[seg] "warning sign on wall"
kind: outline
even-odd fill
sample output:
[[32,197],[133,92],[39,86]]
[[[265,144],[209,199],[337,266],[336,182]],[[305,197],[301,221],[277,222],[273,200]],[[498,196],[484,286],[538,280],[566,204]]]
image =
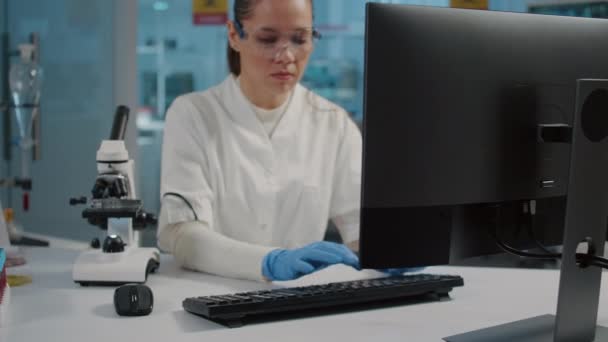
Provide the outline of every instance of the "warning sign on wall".
[[228,16],[228,0],[193,0],[193,25],[223,25],[227,22]]
[[488,8],[488,0],[450,0],[450,7],[456,8],[475,9],[487,10]]

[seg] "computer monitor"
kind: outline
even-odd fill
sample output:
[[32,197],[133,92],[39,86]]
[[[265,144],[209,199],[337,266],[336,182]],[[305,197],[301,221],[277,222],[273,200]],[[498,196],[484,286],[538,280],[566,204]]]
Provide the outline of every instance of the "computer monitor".
[[[592,200],[594,213],[602,212],[604,223],[599,225],[592,219],[593,232],[580,232],[594,239],[598,252],[602,252],[606,234],[607,195],[608,183],[600,173],[608,164],[601,155],[608,155],[607,139],[599,139],[595,147],[584,141],[586,133],[575,120],[586,107],[608,115],[603,97],[587,106],[593,92],[607,83],[599,81],[577,81],[583,79],[608,79],[608,20],[369,3],[366,10],[365,79],[363,130],[364,142],[360,249],[361,267],[377,268],[440,265],[479,255],[496,252],[496,235],[525,250],[541,243],[560,244],[566,228],[559,307],[582,301],[565,294],[583,290],[592,294],[584,299],[590,308],[573,312],[558,308],[556,336],[589,336],[595,326],[601,271],[593,267],[583,269],[578,266],[575,251],[580,240],[573,227],[585,220],[576,204],[578,200]],[[603,118],[594,118],[586,122],[604,123]],[[544,322],[534,321],[532,327],[548,323]],[[584,277],[589,285],[581,284]]]

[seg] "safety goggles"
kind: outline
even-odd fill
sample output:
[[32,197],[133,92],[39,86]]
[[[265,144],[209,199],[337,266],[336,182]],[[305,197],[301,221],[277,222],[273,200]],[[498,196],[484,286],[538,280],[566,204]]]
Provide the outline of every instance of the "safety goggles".
[[237,21],[235,27],[239,35],[242,40],[247,40],[258,54],[263,57],[270,59],[276,59],[280,53],[287,49],[291,51],[296,58],[301,58],[307,56],[314,48],[315,41],[321,38],[320,33],[313,28],[304,28],[286,32],[282,32],[269,28],[261,28],[248,31],[244,30],[241,24]]

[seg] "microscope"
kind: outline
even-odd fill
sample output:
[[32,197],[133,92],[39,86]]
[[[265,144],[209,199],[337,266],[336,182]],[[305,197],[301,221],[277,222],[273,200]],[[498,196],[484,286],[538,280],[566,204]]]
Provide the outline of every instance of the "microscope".
[[[148,274],[156,271],[160,262],[160,251],[156,248],[139,247],[139,230],[157,222],[155,216],[144,211],[142,201],[135,198],[134,163],[129,158],[124,142],[129,113],[129,107],[119,106],[116,111],[109,141],[103,140],[96,155],[98,176],[93,187],[90,204],[83,210],[82,215],[89,223],[107,232],[102,245],[98,239],[92,239],[91,248],[81,253],[77,258],[73,267],[73,280],[82,285],[119,285],[127,283],[144,283],[147,279]],[[87,197],[70,198],[70,205],[87,204]]]

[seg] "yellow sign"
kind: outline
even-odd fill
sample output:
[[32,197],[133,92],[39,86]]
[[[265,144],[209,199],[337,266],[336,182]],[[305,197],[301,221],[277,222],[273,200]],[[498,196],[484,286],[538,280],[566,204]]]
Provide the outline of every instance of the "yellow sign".
[[487,10],[488,8],[488,0],[450,0],[450,7],[456,8],[475,9]]
[[228,18],[228,0],[192,0],[193,16],[193,21],[194,25],[222,25],[226,23]]
[[32,283],[32,278],[28,276],[14,275],[8,275],[7,278],[7,283],[8,283],[10,287],[16,287]]

